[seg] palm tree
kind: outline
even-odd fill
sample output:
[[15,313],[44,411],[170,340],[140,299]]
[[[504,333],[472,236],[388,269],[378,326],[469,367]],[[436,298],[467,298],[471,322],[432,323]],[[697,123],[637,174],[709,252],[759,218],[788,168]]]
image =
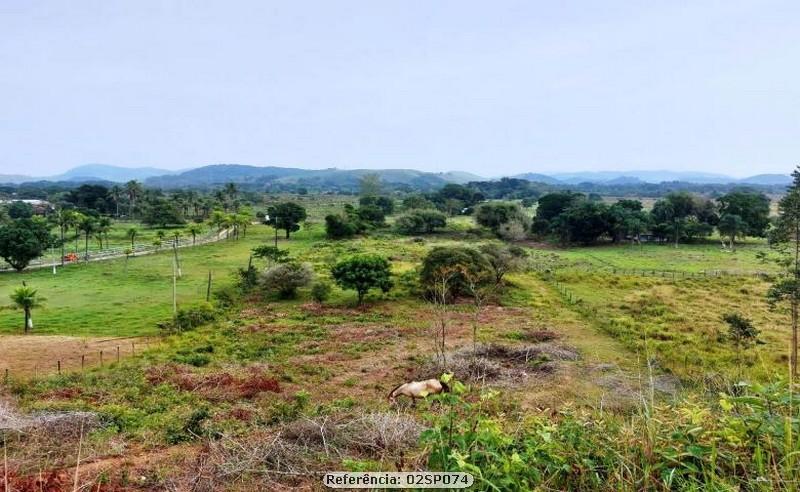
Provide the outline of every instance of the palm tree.
[[119,218],[119,211],[120,201],[125,191],[118,185],[114,185],[109,189],[109,194],[114,202],[116,207],[115,217]]
[[85,259],[87,262],[89,258],[88,249],[89,238],[96,230],[97,226],[94,218],[90,216],[83,216],[80,221],[78,228],[85,236]]
[[198,225],[194,224],[187,227],[186,232],[192,236],[192,245],[194,246],[196,243],[196,236],[202,232],[202,228]]
[[59,228],[60,233],[61,253],[61,265],[63,266],[65,262],[64,258],[65,256],[65,234],[69,228],[76,224],[76,212],[72,210],[67,210],[60,208],[57,213],[56,222]]
[[105,238],[106,247],[108,247],[108,234],[111,229],[112,225],[112,220],[108,217],[102,217],[97,221],[97,225],[96,229],[101,242],[101,250],[102,248],[102,238]]
[[136,200],[142,194],[143,190],[142,186],[139,182],[135,180],[131,180],[125,184],[125,191],[127,192],[129,200],[129,216],[133,218]]
[[135,250],[135,246],[134,242],[136,237],[138,233],[138,229],[134,227],[130,227],[126,232],[126,238],[130,239],[131,245],[131,250]]
[[13,307],[24,311],[24,332],[26,335],[33,326],[31,313],[32,309],[43,306],[43,303],[45,299],[39,296],[37,290],[27,286],[23,282],[23,286],[15,289],[10,296],[13,303]]

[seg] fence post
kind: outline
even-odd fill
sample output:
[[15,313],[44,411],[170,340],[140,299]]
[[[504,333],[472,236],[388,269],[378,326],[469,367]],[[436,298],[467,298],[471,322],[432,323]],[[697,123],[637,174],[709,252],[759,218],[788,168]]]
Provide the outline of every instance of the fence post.
[[5,368],[4,375],[4,384],[7,385],[9,380],[9,369],[7,368]]
[[61,362],[59,359],[57,362],[57,371],[60,376],[61,373]]
[[132,356],[135,356],[135,342],[131,342],[132,350]]
[[81,357],[81,371],[83,371],[85,366],[85,354],[82,354]]
[[102,368],[103,364],[103,352],[101,349],[99,353],[100,357],[100,365]]
[[116,357],[118,363],[120,360],[120,348],[118,345],[116,348]]

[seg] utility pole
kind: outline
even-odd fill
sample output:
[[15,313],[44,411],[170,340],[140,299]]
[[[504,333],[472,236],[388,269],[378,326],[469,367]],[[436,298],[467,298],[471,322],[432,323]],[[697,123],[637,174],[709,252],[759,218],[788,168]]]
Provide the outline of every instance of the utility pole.
[[275,236],[274,237],[274,246],[277,251],[278,245],[278,219],[277,215],[274,219]]
[[173,308],[173,315],[175,316],[177,313],[176,287],[176,263],[173,257],[173,265],[172,286]]

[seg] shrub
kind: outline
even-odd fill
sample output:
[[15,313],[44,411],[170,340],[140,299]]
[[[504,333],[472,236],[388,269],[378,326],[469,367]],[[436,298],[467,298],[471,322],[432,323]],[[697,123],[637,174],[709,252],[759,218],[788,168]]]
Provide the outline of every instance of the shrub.
[[736,346],[746,348],[754,343],[759,335],[760,331],[754,327],[751,320],[737,313],[727,313],[721,318],[729,325],[729,330],[728,334],[730,338]]
[[446,226],[446,216],[440,212],[433,210],[415,210],[398,218],[396,222],[396,227],[399,232],[407,235],[431,233]]
[[318,281],[313,285],[311,289],[311,293],[312,299],[316,302],[320,304],[324,303],[330,296],[332,289],[332,287],[330,283],[323,281]]
[[362,304],[364,296],[370,289],[379,288],[386,294],[392,287],[390,265],[388,260],[378,255],[369,254],[351,257],[336,264],[331,271],[333,277],[338,286],[344,289],[356,290],[358,297],[358,305]]
[[394,211],[394,202],[391,198],[383,196],[377,196],[371,195],[359,198],[359,204],[361,207],[368,206],[374,206],[378,207],[383,210],[384,215],[391,215]]
[[[476,249],[460,246],[452,247],[434,247],[425,258],[420,273],[420,283],[428,296],[436,295],[442,296],[446,302],[457,296],[469,294],[469,283],[484,283],[493,277],[491,267],[484,256]],[[442,282],[446,278],[446,292],[436,292],[441,288]]]
[[325,217],[326,229],[326,234],[329,239],[340,239],[352,237],[360,232],[360,228],[358,224],[354,223],[350,217],[332,214]]
[[263,289],[268,292],[275,292],[284,299],[295,298],[297,289],[309,285],[313,279],[313,271],[310,265],[306,263],[289,262],[273,266],[263,273],[260,280]]
[[488,228],[499,235],[504,234],[511,239],[515,239],[523,237],[525,232],[528,228],[529,220],[517,203],[506,203],[500,202],[498,203],[485,203],[478,207],[475,214],[475,219],[478,224]]
[[196,306],[179,309],[171,323],[161,325],[169,331],[181,332],[191,330],[197,327],[210,322],[216,318],[216,312],[211,304],[205,302]]

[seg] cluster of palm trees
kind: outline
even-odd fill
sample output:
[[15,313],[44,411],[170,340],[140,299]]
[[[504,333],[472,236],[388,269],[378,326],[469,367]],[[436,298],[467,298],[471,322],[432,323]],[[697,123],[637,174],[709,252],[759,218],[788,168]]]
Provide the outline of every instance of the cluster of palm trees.
[[208,222],[211,227],[216,227],[218,232],[227,229],[231,230],[230,238],[239,239],[240,235],[246,238],[247,227],[252,220],[250,214],[244,212],[234,213],[226,213],[219,210],[214,210],[209,218]]
[[[238,212],[240,205],[238,198],[239,192],[237,186],[233,183],[229,183],[211,195],[204,195],[195,190],[177,190],[171,193],[169,198],[185,217],[191,216],[205,220],[209,218],[213,210],[217,207],[221,207],[226,214],[230,211]],[[124,206],[128,205],[126,214],[128,218],[135,218],[142,208],[140,203],[146,203],[155,196],[156,191],[146,189],[137,180],[132,180],[122,185],[114,185],[109,190],[109,195],[115,205],[115,216],[121,218]]]
[[70,230],[74,230],[76,247],[76,252],[78,249],[78,243],[81,236],[83,236],[85,244],[85,258],[88,258],[88,248],[90,238],[95,238],[98,242],[101,250],[105,242],[106,248],[108,245],[108,234],[112,227],[112,220],[108,217],[96,217],[88,215],[76,210],[68,209],[59,209],[56,214],[55,220],[58,227],[61,241],[61,262],[63,266],[64,261],[66,241],[66,236]]

